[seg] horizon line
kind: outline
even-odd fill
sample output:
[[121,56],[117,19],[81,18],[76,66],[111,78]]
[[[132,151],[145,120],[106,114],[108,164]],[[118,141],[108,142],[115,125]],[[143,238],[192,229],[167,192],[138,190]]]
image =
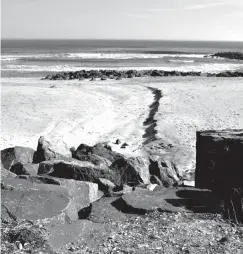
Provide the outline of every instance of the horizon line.
[[72,41],[79,40],[91,40],[104,41],[108,40],[113,41],[176,41],[195,42],[243,42],[243,40],[213,40],[187,39],[135,39],[127,38],[123,39],[109,38],[1,38],[1,41],[8,40],[65,40],[69,41],[74,40]]

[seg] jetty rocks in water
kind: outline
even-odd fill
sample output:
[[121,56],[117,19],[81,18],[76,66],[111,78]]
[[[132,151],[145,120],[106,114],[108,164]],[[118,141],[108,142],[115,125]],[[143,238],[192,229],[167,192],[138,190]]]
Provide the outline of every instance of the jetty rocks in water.
[[241,60],[243,60],[243,53],[237,52],[220,52],[216,53],[208,56],[210,57],[214,57],[212,58],[216,57],[216,58],[218,57],[230,59]]
[[57,73],[53,75],[47,75],[43,80],[72,80],[77,79],[81,80],[88,79],[92,81],[99,79],[103,81],[109,79],[120,80],[124,78],[145,77],[155,77],[178,76],[197,76],[220,77],[243,77],[243,72],[235,71],[228,71],[217,73],[206,73],[190,71],[191,72],[174,71],[152,70],[79,70],[81,71],[69,72],[65,72]]

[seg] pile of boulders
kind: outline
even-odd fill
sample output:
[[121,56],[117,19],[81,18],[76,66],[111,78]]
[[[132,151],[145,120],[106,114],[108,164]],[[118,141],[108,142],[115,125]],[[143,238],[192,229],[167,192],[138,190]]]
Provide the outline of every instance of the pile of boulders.
[[81,81],[87,79],[93,81],[98,79],[102,81],[109,79],[120,80],[126,78],[142,77],[146,77],[150,76],[153,77],[176,76],[196,76],[219,77],[243,77],[243,72],[235,71],[227,71],[219,73],[205,73],[192,71],[188,72],[176,71],[151,70],[114,70],[79,70],[81,71],[69,72],[64,72],[58,73],[51,75],[47,75],[43,80],[73,80],[77,79]]
[[230,59],[243,60],[243,53],[237,52],[220,52],[207,56],[208,57],[216,58],[220,57]]
[[[22,200],[23,204],[22,208],[16,216],[23,218],[28,217],[36,220],[45,218],[48,221],[61,221],[78,219],[82,213],[82,209],[89,207],[91,203],[99,199],[103,196],[120,196],[129,189],[131,191],[133,186],[138,186],[150,189],[149,185],[154,184],[166,187],[177,185],[180,181],[180,177],[177,168],[168,162],[161,159],[138,157],[128,158],[121,154],[114,152],[109,146],[99,143],[93,146],[82,144],[76,149],[71,149],[62,141],[54,141],[47,138],[49,137],[40,137],[36,151],[30,148],[18,146],[1,150],[1,160],[2,188],[6,195],[5,203],[9,204],[9,210],[15,210],[19,199],[21,195],[26,196],[26,201]],[[43,202],[48,199],[49,204],[58,208],[52,208],[52,213],[43,206]],[[30,209],[34,213],[29,214]]]
[[[62,140],[56,140],[46,137],[39,137],[36,151],[31,148],[18,146],[5,149],[1,151],[1,184],[2,206],[2,220],[7,226],[9,221],[27,220],[46,229],[49,235],[48,244],[59,253],[66,253],[67,249],[73,252],[77,247],[82,248],[84,243],[95,244],[102,243],[108,236],[112,226],[112,221],[123,221],[132,215],[142,215],[156,211],[165,212],[218,212],[218,201],[217,197],[212,196],[210,191],[200,190],[183,186],[179,186],[182,181],[182,175],[174,164],[156,155],[152,155],[148,157],[127,157],[112,150],[110,146],[104,143],[99,143],[93,146],[81,144],[76,148],[69,148]],[[25,239],[20,243],[25,246]]]

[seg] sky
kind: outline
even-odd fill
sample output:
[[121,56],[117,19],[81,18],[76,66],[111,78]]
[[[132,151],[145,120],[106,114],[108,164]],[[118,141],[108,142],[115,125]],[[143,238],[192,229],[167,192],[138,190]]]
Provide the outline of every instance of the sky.
[[113,39],[184,40],[204,40],[243,41],[243,0],[1,0],[1,36],[5,39],[17,38],[65,39]]

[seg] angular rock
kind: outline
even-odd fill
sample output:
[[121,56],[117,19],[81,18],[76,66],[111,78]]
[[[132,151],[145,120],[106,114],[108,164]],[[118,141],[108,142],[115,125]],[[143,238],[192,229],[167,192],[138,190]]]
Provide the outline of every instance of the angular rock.
[[149,164],[149,160],[145,158],[141,157],[131,157],[127,159],[125,158],[121,158],[112,163],[110,167],[111,170],[116,172],[118,176],[119,174],[120,176],[120,184],[122,184],[126,183],[130,185],[136,185],[140,183],[146,183],[144,184],[150,183]]
[[26,164],[34,162],[33,161],[33,157],[35,152],[32,148],[17,146],[14,147],[5,149],[1,151],[1,162],[3,165],[5,169],[9,170],[11,167],[12,166],[18,163]]
[[102,169],[89,162],[84,161],[80,161],[73,159],[72,159],[68,161],[59,160],[47,161],[42,162],[39,164],[38,175],[46,175],[61,178],[79,180],[86,181],[95,182],[97,178],[103,177],[107,174],[109,174],[109,169],[105,170]]
[[150,191],[154,191],[157,186],[160,186],[157,184],[148,184],[146,187],[146,189]]
[[102,144],[100,143],[99,143],[94,146],[93,145],[92,153],[100,156],[112,162],[114,162],[116,159],[124,157],[122,155],[117,153],[113,151],[112,151]]
[[95,165],[103,169],[107,169],[111,165],[111,161],[98,155],[89,153],[88,155],[83,154],[82,152],[78,151],[73,154],[73,158],[77,159],[81,161],[86,161],[90,162]]
[[120,158],[124,157],[123,156],[109,149],[102,144],[100,143],[99,143],[92,147],[84,144],[81,144],[77,149],[74,156],[76,158],[82,158],[83,155],[88,155],[92,154],[97,155],[106,159],[109,161],[113,162],[117,159]]
[[[77,209],[79,211],[90,206],[91,203],[95,201],[100,199],[103,195],[103,193],[99,191],[98,190],[98,185],[95,183],[88,182],[84,181],[78,181],[71,179],[66,179],[47,176],[30,176],[22,175],[17,178],[24,179],[30,183],[34,184],[38,184],[57,185],[65,188],[66,192],[67,195],[71,197],[74,201]],[[38,187],[43,185],[37,185],[37,189]]]
[[55,159],[59,159],[72,158],[72,154],[68,146],[61,140],[57,140],[51,139],[48,137],[41,136],[38,141],[37,151],[36,152],[34,156],[34,163],[38,163],[42,161],[50,160]]
[[151,183],[153,184],[157,184],[161,186],[163,186],[163,184],[161,180],[155,175],[151,175],[150,180]]
[[[161,182],[164,187],[170,187],[176,185],[180,182],[181,178],[178,170],[175,164],[172,163],[162,158],[160,158],[156,156],[152,156],[151,158],[150,156],[150,164],[149,169],[150,175],[153,175],[157,177]],[[154,176],[154,180],[156,179]]]
[[14,179],[17,175],[6,169],[4,167],[1,162],[1,178],[6,177],[14,177]]
[[17,163],[11,167],[10,170],[12,172],[16,174],[17,175],[31,175],[36,176],[38,172],[39,164],[27,164]]
[[22,179],[24,179],[32,183],[47,184],[61,185],[60,182],[60,178],[56,178],[54,177],[43,175],[44,176],[40,176],[36,175],[38,176],[26,175],[18,175],[17,178]]
[[95,183],[88,182],[82,181],[78,181],[71,179],[60,179],[60,186],[65,187],[69,196],[72,197],[75,202],[76,207],[78,211],[89,206],[91,203],[101,198],[100,194],[98,191],[98,185]]
[[113,189],[117,186],[109,180],[104,178],[98,178],[97,181],[97,185],[98,183],[99,190],[103,191],[104,193],[113,191]]
[[[72,198],[67,195],[67,190],[63,187],[58,186],[54,185],[40,184],[34,184],[21,179],[7,177],[7,178],[2,179],[2,183],[8,187],[12,187],[10,188],[2,189],[2,204],[18,219],[24,219],[36,221],[40,221],[43,223],[52,223],[56,224],[68,222],[73,221],[78,219],[78,213],[75,202]],[[3,218],[8,219],[9,215],[5,208],[3,215],[2,213]]]

